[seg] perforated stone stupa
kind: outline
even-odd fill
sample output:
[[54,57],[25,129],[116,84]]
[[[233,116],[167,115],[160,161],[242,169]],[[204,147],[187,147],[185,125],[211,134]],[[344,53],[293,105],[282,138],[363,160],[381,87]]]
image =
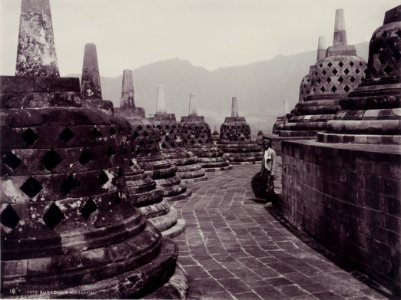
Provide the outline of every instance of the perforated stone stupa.
[[[80,103],[71,100],[79,98],[79,79],[59,78],[54,46],[50,47],[53,59],[50,68],[46,56],[20,44],[17,55],[32,63],[25,65],[17,61],[17,77],[6,77],[7,85],[0,85],[1,91],[20,96],[35,92],[35,102],[30,102],[29,108],[4,109],[2,104],[0,133],[2,138],[1,151],[2,158],[0,184],[1,214],[2,297],[15,296],[41,298],[58,297],[81,298],[115,298],[140,297],[160,286],[174,273],[178,251],[175,243],[167,239],[162,240],[161,235],[128,200],[125,177],[121,170],[125,155],[119,151],[115,138],[118,128],[111,117],[101,111],[79,107]],[[47,43],[54,40],[50,22],[41,22],[51,19],[49,0],[22,0],[20,35],[25,41],[35,41]],[[66,103],[46,101],[48,99],[57,99],[59,90],[75,96]],[[39,31],[46,39],[36,39]],[[40,21],[31,22],[31,16]],[[74,107],[66,105],[73,102]],[[49,46],[43,45],[42,50]]]
[[83,65],[82,75],[81,82],[81,94],[83,101],[83,105],[84,107],[100,109],[112,115],[114,114],[113,104],[112,101],[103,100],[101,86],[96,45],[91,43],[85,45]]
[[366,63],[362,58],[358,57],[354,46],[347,45],[347,38],[346,34],[343,10],[339,8],[336,12],[333,46],[329,47],[324,58],[322,58],[323,54],[321,40],[319,40],[318,52],[317,56],[318,60],[313,67],[310,68],[310,72],[303,80],[301,84],[300,95],[301,100],[295,107],[290,118],[282,128],[279,133],[280,136],[287,137],[295,136],[304,137],[315,136],[318,131],[326,130],[327,121],[333,119],[336,112],[340,110],[339,101],[345,97],[350,92],[357,87],[365,75]]
[[374,32],[370,42],[367,75],[360,85],[348,95],[346,99],[339,101],[342,109],[335,115],[334,120],[328,122],[327,133],[319,133],[318,141],[333,143],[389,144],[401,144],[401,128],[400,124],[401,118],[401,5],[386,13],[383,25]]
[[176,210],[170,206],[169,201],[163,198],[163,192],[162,188],[158,187],[153,179],[146,175],[144,171],[139,165],[133,155],[136,144],[131,142],[132,138],[132,128],[130,123],[125,119],[121,117],[113,117],[114,123],[118,125],[116,136],[119,147],[117,151],[126,154],[123,168],[127,184],[129,201],[143,213],[155,227],[159,229],[164,237],[175,237],[184,231],[185,227],[185,220],[179,219]]
[[189,116],[181,116],[181,131],[180,135],[183,143],[187,149],[194,153],[199,158],[199,162],[207,172],[225,170],[232,168],[227,158],[223,155],[223,151],[218,148],[213,141],[210,126],[205,121],[204,116],[198,116],[196,110],[196,99],[194,94],[190,94],[189,105]]
[[224,122],[221,126],[220,131],[220,139],[218,143],[219,148],[223,150],[224,154],[229,158],[230,162],[234,164],[243,163],[251,163],[260,162],[262,159],[262,150],[261,146],[251,139],[251,130],[249,125],[246,121],[245,117],[240,117],[238,113],[238,105],[237,98],[233,96],[232,101],[231,117],[226,117]]
[[181,134],[181,125],[176,120],[175,114],[166,112],[165,105],[165,93],[163,85],[159,85],[157,92],[157,110],[155,115],[152,120],[156,127],[160,132],[160,140],[159,145],[163,156],[171,162],[171,164],[177,166],[177,175],[184,181],[190,181],[192,182],[202,180],[206,180],[205,170],[202,167],[198,162],[200,160],[193,153],[185,149],[183,146]]

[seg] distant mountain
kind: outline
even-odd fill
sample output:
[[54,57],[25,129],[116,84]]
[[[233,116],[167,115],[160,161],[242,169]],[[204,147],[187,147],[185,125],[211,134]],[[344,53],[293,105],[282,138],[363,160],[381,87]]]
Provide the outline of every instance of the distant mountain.
[[[316,51],[309,51],[297,54],[285,56],[280,55],[268,60],[245,65],[221,68],[214,71],[209,71],[202,67],[193,66],[189,61],[175,58],[146,65],[134,70],[134,84],[136,105],[145,109],[147,115],[155,113],[156,103],[157,85],[163,84],[165,88],[167,110],[176,114],[177,118],[188,113],[188,107],[189,93],[194,93],[196,97],[198,114],[206,117],[212,128],[217,125],[217,129],[224,120],[224,116],[230,116],[231,102],[231,96],[237,96],[240,115],[245,116],[252,127],[255,134],[258,129],[269,133],[276,117],[284,114],[284,100],[287,100],[287,107],[291,110],[298,101],[299,85],[302,78],[309,70],[309,66],[315,62],[316,56]],[[122,76],[114,78],[105,77],[101,78],[104,99],[112,100],[115,106],[119,106]],[[366,59],[368,55],[368,42],[357,45],[358,55]]]

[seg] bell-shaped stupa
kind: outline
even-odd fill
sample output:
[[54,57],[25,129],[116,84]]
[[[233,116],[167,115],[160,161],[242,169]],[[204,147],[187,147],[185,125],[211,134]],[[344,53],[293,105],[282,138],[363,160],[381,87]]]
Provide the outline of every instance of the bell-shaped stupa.
[[97,53],[96,44],[90,43],[85,45],[83,65],[82,75],[81,82],[81,94],[83,101],[83,105],[84,107],[100,109],[112,115],[114,114],[113,104],[112,101],[104,100],[103,101],[102,94],[100,76]]
[[115,138],[118,127],[110,116],[98,109],[81,108],[79,79],[75,78],[60,78],[55,53],[49,0],[22,0],[22,7],[16,77],[1,76],[0,99],[27,99],[12,106],[2,105],[0,131],[2,139],[1,148],[0,200],[1,204],[1,252],[2,256],[1,289],[2,297],[20,297],[47,298],[51,297],[88,298],[114,298],[141,297],[154,290],[168,280],[175,270],[178,250],[174,242],[162,238],[160,233],[129,201],[125,176],[121,170],[125,160],[125,154],[121,152]]
[[160,133],[160,140],[159,145],[163,156],[171,162],[171,164],[177,166],[177,175],[185,182],[193,182],[207,179],[205,171],[198,162],[200,160],[193,153],[185,149],[182,142],[181,131],[181,125],[176,120],[175,114],[171,113],[166,113],[165,102],[165,93],[163,85],[159,85],[157,91],[157,110],[155,116],[151,119]]
[[323,57],[323,40],[319,39],[317,55],[317,62],[310,68],[310,72],[303,80],[301,84],[300,95],[300,101],[292,111],[289,120],[279,129],[279,135],[283,137],[312,137],[316,135],[318,131],[326,130],[327,125],[327,121],[333,119],[336,112],[340,110],[339,102],[358,86],[365,75],[366,63],[363,59],[357,56],[355,46],[347,45],[347,37],[345,27],[344,14],[342,9],[338,9],[336,12],[333,45],[327,49],[325,57]]
[[401,5],[386,12],[383,25],[374,32],[370,42],[368,63],[366,79],[344,99],[340,101],[341,110],[335,115],[334,120],[328,121],[327,133],[319,133],[317,141],[332,143],[386,144],[401,144],[401,21]]
[[197,116],[196,101],[195,95],[191,93],[189,101],[189,112],[188,116],[181,116],[181,131],[180,136],[181,136],[183,145],[192,152],[199,158],[199,162],[207,172],[214,171],[220,171],[230,169],[232,168],[228,159],[224,157],[223,153],[215,144],[212,139],[212,135],[210,127],[205,121],[204,116]]
[[262,159],[262,150],[261,146],[251,139],[251,130],[249,125],[246,121],[245,117],[240,117],[238,111],[238,102],[236,97],[232,97],[231,117],[226,117],[224,122],[221,126],[220,131],[220,138],[218,144],[219,148],[223,150],[224,154],[228,157],[231,163],[235,164],[260,162]]

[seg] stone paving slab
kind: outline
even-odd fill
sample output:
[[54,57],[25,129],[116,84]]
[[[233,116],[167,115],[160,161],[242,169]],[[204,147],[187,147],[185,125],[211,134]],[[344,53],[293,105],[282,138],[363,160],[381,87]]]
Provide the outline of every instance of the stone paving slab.
[[284,227],[262,205],[251,200],[254,196],[250,184],[252,176],[259,171],[259,165],[241,165],[224,172],[211,173],[208,181],[195,183],[191,186],[193,193],[189,199],[173,203],[180,217],[185,219],[187,225],[185,233],[173,239],[178,243],[180,251],[179,262],[191,279],[189,299],[387,299],[385,297],[337,266],[325,257],[309,247]]

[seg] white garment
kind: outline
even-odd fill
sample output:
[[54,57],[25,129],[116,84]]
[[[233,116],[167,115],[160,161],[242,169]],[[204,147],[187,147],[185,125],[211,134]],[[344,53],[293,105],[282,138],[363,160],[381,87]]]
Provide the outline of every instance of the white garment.
[[271,148],[270,147],[264,151],[264,166],[266,170],[270,172],[271,176],[275,174],[276,166],[276,155],[275,151]]

